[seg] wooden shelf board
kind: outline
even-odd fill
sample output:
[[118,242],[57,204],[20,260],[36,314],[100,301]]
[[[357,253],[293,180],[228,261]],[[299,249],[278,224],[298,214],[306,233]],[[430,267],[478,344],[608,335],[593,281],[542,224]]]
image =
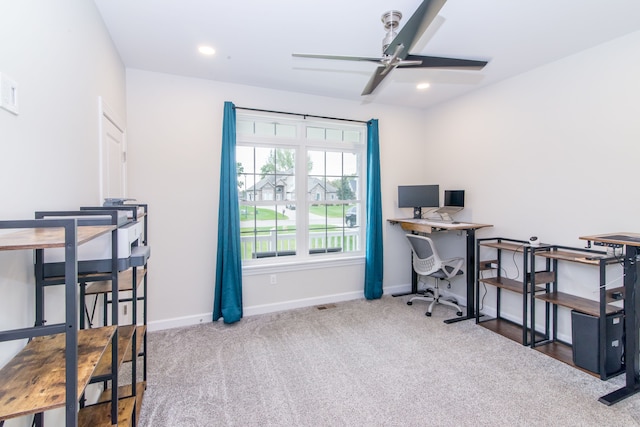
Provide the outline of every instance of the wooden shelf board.
[[485,278],[478,280],[483,283],[484,283],[501,288],[506,289],[510,291],[522,294],[523,292],[523,287],[522,282],[515,280],[503,277],[494,277],[490,278]]
[[[127,353],[131,353],[131,342],[133,337],[134,325],[118,326],[118,357],[119,365],[123,363]],[[108,346],[95,369],[94,377],[110,375],[112,371],[111,367],[112,359],[112,346],[110,342]]]
[[[484,278],[479,280],[480,282],[511,291],[516,293],[523,294],[523,285],[521,281],[507,278],[503,277],[493,277],[491,278]],[[536,286],[536,291],[540,291],[545,290],[542,288]],[[529,283],[527,292],[530,292],[531,287]]]
[[[136,334],[136,355],[139,355],[143,345],[144,340],[144,336],[146,332],[146,326],[144,325],[138,325],[136,329],[137,333]],[[129,351],[125,354],[125,358],[124,361],[127,362],[132,362],[131,351]]]
[[[22,229],[5,234],[0,235],[0,250],[40,249],[61,247],[65,247],[65,237],[64,228],[54,227],[46,227],[42,228],[38,228]],[[79,245],[91,240],[115,229],[113,225],[105,226],[77,226],[77,244]]]
[[[87,286],[85,293],[86,295],[103,294],[112,292],[111,280],[102,280],[94,282]],[[133,288],[132,284],[133,282],[133,267],[118,273],[118,291],[131,291]],[[137,288],[142,282],[146,273],[146,269],[143,267],[137,267],[137,273],[136,277],[137,281]]]
[[573,367],[598,378],[600,378],[600,375],[575,365],[573,362],[573,355],[571,346],[557,341],[553,341],[542,345],[535,346],[534,349],[553,358],[569,365]]
[[479,262],[479,270],[481,271],[485,271],[494,270],[497,268],[491,267],[490,268],[490,264],[498,264],[498,260],[497,259],[494,259],[490,260],[483,260]]
[[524,246],[529,247],[529,243],[505,242],[499,242],[493,241],[495,242],[480,242],[480,246],[506,250],[520,253],[524,252]]
[[[78,426],[95,427],[110,427],[115,425],[111,423],[111,401],[103,403],[99,403],[95,405],[87,406],[81,409],[78,414]],[[117,427],[132,427],[133,412],[135,408],[136,399],[132,397],[119,398],[118,405],[118,414]]]
[[600,235],[586,236],[582,236],[578,238],[585,240],[596,242],[605,243],[610,243],[617,244],[625,246],[640,246],[640,234],[636,233],[624,232],[617,232],[613,233],[609,233]]
[[[598,259],[587,259],[587,257],[597,257],[606,258],[607,254],[597,254],[590,252],[584,252],[564,250],[552,250],[548,251],[540,251],[536,252],[536,256],[547,258],[580,263],[599,266],[600,260]],[[619,262],[614,257],[605,261],[609,264]]]
[[[0,420],[36,413],[65,406],[66,393],[65,386],[66,381],[65,356],[65,333],[34,338],[11,360],[0,370]],[[116,326],[109,326],[100,328],[78,331],[78,397],[83,392],[94,370],[116,330]]]
[[540,272],[536,272],[535,277],[535,279],[536,285],[539,285],[553,282],[555,279],[555,272],[551,271],[544,271]]
[[[622,302],[624,298],[625,292],[625,291],[624,287],[616,287],[618,288],[614,288],[608,289],[606,290],[606,294],[607,302]],[[620,293],[621,297],[622,298],[613,298],[613,293]]]
[[[136,383],[136,426],[140,419],[140,412],[146,387],[146,381]],[[118,396],[122,398],[123,397],[130,397],[132,394],[132,390],[131,385],[126,385],[118,388]],[[98,399],[98,403],[102,403],[109,402],[111,398],[111,389],[106,389],[108,390],[103,391]]]
[[[596,317],[600,317],[600,307],[599,302],[580,297],[573,295],[560,292],[551,292],[547,293],[540,293],[535,295],[535,298],[544,301],[561,306],[576,310]],[[606,307],[606,314],[616,313],[622,311],[622,308],[607,304]]]
[[[483,327],[491,331],[521,344],[522,344],[522,326],[518,324],[505,319],[497,318],[492,319],[479,322],[478,325]],[[541,335],[536,333],[537,339],[542,339]],[[529,331],[526,338],[530,341],[530,333]]]

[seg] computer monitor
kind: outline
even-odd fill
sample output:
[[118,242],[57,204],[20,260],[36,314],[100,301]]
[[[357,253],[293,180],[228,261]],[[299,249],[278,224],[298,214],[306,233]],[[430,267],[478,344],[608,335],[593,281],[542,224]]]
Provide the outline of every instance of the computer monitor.
[[444,206],[436,210],[436,213],[440,214],[443,219],[450,219],[449,215],[458,212],[464,208],[464,190],[445,190],[444,197]]
[[404,186],[398,186],[398,207],[403,208],[413,208],[414,214],[414,218],[422,218],[422,207],[439,207],[439,185],[406,185]]

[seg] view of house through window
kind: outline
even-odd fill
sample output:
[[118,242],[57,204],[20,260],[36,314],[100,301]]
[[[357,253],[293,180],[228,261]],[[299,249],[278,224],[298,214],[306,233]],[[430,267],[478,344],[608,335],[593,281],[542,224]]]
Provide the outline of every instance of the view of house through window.
[[268,263],[285,256],[288,261],[316,257],[352,255],[362,253],[364,246],[364,210],[363,197],[365,193],[366,125],[337,122],[315,122],[305,119],[296,120],[238,114],[236,155],[239,192],[242,259],[244,263]]

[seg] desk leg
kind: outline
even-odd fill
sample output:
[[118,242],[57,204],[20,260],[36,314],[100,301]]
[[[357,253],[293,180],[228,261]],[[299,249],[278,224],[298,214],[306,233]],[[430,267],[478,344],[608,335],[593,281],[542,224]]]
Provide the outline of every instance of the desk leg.
[[639,348],[638,341],[639,337],[638,322],[636,318],[637,314],[640,313],[640,296],[636,291],[637,279],[639,274],[636,260],[638,253],[638,247],[625,245],[624,273],[624,279],[625,297],[624,301],[625,323],[625,342],[624,346],[625,354],[626,382],[625,386],[600,398],[599,401],[607,405],[612,405],[640,391],[640,381],[638,378],[640,371],[638,364]]
[[446,320],[443,322],[448,324],[471,319],[475,319],[474,309],[475,301],[475,288],[474,290],[475,282],[475,229],[466,230],[466,270],[467,288],[466,315]]

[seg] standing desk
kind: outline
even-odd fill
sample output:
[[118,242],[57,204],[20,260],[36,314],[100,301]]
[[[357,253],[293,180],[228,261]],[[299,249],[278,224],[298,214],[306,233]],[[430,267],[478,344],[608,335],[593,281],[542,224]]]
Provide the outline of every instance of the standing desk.
[[640,234],[621,232],[581,237],[579,238],[599,246],[618,247],[624,247],[624,309],[625,317],[624,336],[625,364],[626,382],[625,386],[619,389],[599,398],[600,402],[608,405],[612,405],[640,391],[639,342],[639,322],[636,316],[640,315],[640,295],[637,291],[638,279],[638,268],[637,259],[640,248]]
[[[463,320],[474,319],[475,286],[475,230],[487,227],[492,227],[492,225],[460,222],[461,223],[453,223],[410,218],[408,219],[388,219],[387,221],[393,225],[398,224],[406,231],[416,234],[430,234],[438,232],[459,231],[464,231],[466,234],[466,266],[467,290],[466,315],[464,316],[445,320],[444,323],[452,323]],[[411,294],[417,293],[417,287],[418,279],[412,265],[412,283]]]

